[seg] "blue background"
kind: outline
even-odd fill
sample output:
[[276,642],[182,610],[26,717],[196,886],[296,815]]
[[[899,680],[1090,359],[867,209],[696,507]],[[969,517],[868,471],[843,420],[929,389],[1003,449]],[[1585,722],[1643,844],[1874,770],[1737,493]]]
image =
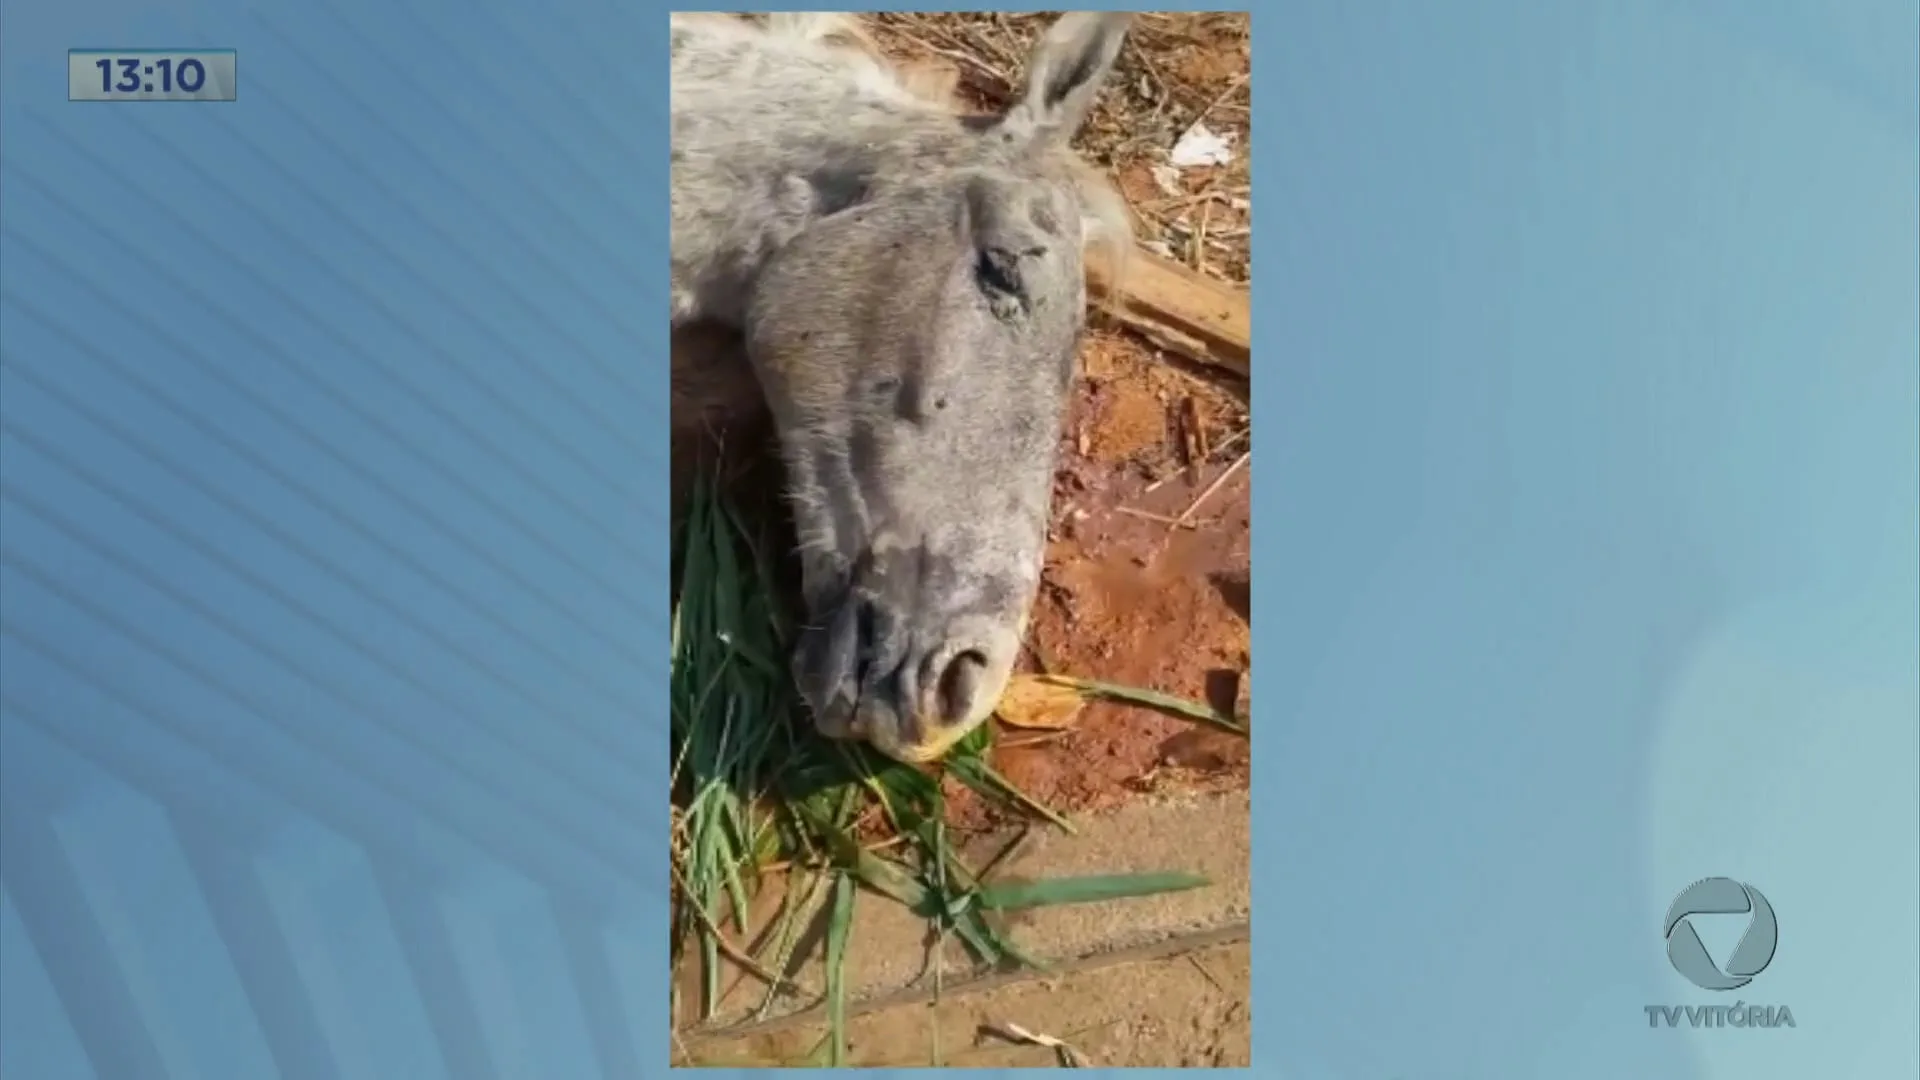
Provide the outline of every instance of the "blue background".
[[[1916,784],[1920,314],[1914,4],[1327,3],[1272,8],[1256,15],[1257,410],[1256,567],[1258,1051],[1304,1078],[1893,1078],[1918,1072]],[[1752,985],[1725,995],[1695,990],[1667,966],[1660,934],[1668,903],[1693,880],[1716,874],[1754,883],[1771,901],[1782,928],[1777,958]],[[1790,1006],[1796,1030],[1648,1030],[1645,1006],[1736,1002]]]
[[[632,1077],[667,1059],[664,998],[665,322],[665,70],[661,14],[630,4],[112,2],[85,11],[4,0],[0,80],[0,1076],[70,1077]],[[1289,1078],[1896,1077],[1919,1070],[1920,851],[1920,385],[1916,5],[1312,1],[1256,14],[1257,348],[1256,1060]],[[1660,918],[1694,878],[1725,874],[1758,885],[1780,916],[1780,952],[1753,985],[1723,996],[1693,990],[1665,965]],[[116,45],[238,48],[236,105],[66,103],[65,49]],[[1787,1004],[1795,1030],[1648,1030],[1646,1005]]]

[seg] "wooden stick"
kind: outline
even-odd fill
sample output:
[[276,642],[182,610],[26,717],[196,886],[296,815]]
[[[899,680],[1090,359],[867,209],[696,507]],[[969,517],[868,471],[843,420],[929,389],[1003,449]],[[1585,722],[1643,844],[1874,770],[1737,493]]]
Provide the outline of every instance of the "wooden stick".
[[[1136,249],[1129,260],[1124,285],[1114,312],[1121,323],[1156,346],[1185,358],[1250,378],[1251,332],[1250,300],[1245,289],[1206,276],[1145,249]],[[1111,297],[1112,285],[1105,271],[1090,263],[1089,290],[1095,297]]]
[[1244,465],[1249,461],[1251,450],[1243,453],[1218,476],[1193,502],[1177,520],[1177,524],[1186,525],[1194,513]]
[[1184,520],[1127,506],[1121,506],[1116,508],[1118,512],[1146,520],[1152,521],[1170,526],[1190,529],[1197,528],[1199,523],[1188,520]]

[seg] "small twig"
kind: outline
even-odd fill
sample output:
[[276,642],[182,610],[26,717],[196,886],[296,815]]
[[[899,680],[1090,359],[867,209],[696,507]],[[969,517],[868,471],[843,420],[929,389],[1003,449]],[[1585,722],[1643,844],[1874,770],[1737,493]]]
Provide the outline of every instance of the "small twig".
[[1123,506],[1116,508],[1118,512],[1131,516],[1178,528],[1195,529],[1206,523],[1188,521],[1131,507]]
[[1128,47],[1133,58],[1139,63],[1156,88],[1153,117],[1157,120],[1173,102],[1173,96],[1167,84],[1143,46],[1138,36],[1134,35],[1129,38]]
[[[718,951],[743,969],[770,985],[798,996],[811,996],[810,992],[796,982],[770,970],[732,942],[698,902],[689,902],[687,906],[694,914],[704,929],[715,941]],[[693,894],[678,866],[670,864],[670,871],[679,884],[682,891],[691,901]]]
[[1142,494],[1150,494],[1171,480],[1183,474],[1178,471],[1169,473],[1155,480],[1148,484],[1143,490]]
[[[1238,431],[1212,448],[1212,453],[1216,454],[1227,450],[1236,445],[1250,433],[1250,424],[1241,427]],[[1142,494],[1150,494],[1181,474],[1177,470],[1151,482],[1143,489]]]
[[977,42],[990,48],[998,60],[1009,67],[1017,65],[1017,55],[1025,46],[1014,40],[1013,32],[1007,23],[1007,12],[993,12],[988,14],[987,18],[995,33],[991,35],[982,31]]
[[1237,197],[1232,189],[1211,187],[1206,190],[1167,198],[1143,204],[1141,210],[1158,213],[1182,209],[1205,202],[1226,202],[1230,205],[1233,198]]
[[964,52],[935,45],[909,33],[902,32],[902,36],[924,51],[954,62],[963,68],[960,77],[966,85],[985,96],[995,99],[992,104],[1002,104],[1011,93],[1012,85],[1008,77],[1001,71],[971,55]]
[[1210,984],[1223,995],[1232,996],[1225,986],[1220,981],[1206,966],[1201,960],[1198,954],[1189,954],[1188,960]]
[[1202,205],[1200,222],[1192,238],[1191,254],[1193,268],[1198,271],[1205,272],[1205,257],[1207,234],[1214,202],[1207,199]]
[[1033,831],[1033,826],[1029,824],[1023,826],[1020,831],[987,862],[975,876],[978,883],[985,884],[1025,846]]
[[1003,750],[1025,749],[1060,741],[1069,733],[1064,730],[1037,732],[1025,735],[995,741],[997,748]]
[[1228,85],[1205,104],[1188,124],[1185,130],[1190,131],[1197,126],[1221,103],[1250,78],[1250,71],[1237,75]]
[[1053,1049],[1062,1067],[1092,1067],[1089,1059],[1074,1047],[1060,1039],[1047,1035],[1030,1032],[1017,1024],[1009,1021],[998,1025],[989,1025],[988,1030],[1010,1041],[1036,1045]]
[[[770,875],[796,869],[817,868],[811,860],[801,858],[774,861],[757,869],[761,875]],[[906,841],[906,835],[896,834],[885,839],[863,846],[863,850],[870,852],[879,852],[898,846]]]
[[[937,24],[927,24],[929,29],[957,50],[965,52],[972,48],[986,52],[1002,69],[994,73],[1001,74],[1015,66],[1015,58],[1000,41],[996,40],[994,35],[984,32],[976,32],[972,37],[964,37],[946,26]],[[1010,87],[1011,80],[1007,80]]]
[[1202,492],[1178,519],[1182,523],[1188,521],[1199,507],[1221,488],[1234,474],[1250,460],[1251,450],[1243,453],[1230,465]]
[[1243,426],[1225,440],[1213,447],[1213,451],[1217,453],[1226,450],[1235,445],[1250,434],[1251,427],[1250,423]]

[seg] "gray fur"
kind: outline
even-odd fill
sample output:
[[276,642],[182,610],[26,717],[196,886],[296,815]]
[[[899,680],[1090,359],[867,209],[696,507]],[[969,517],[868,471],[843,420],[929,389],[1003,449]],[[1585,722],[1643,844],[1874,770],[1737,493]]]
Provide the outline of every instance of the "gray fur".
[[1113,13],[1067,13],[1034,46],[1022,99],[991,123],[960,118],[946,104],[919,98],[871,52],[835,39],[860,40],[850,16],[800,13],[770,16],[760,25],[719,15],[672,16],[672,320],[713,319],[740,329],[778,430],[799,536],[810,625],[795,656],[796,676],[823,732],[858,737],[906,761],[934,758],[990,714],[1018,652],[1042,565],[1056,444],[1085,313],[1084,251],[1122,252],[1128,240],[1124,204],[1068,148],[1117,54],[1132,17]]

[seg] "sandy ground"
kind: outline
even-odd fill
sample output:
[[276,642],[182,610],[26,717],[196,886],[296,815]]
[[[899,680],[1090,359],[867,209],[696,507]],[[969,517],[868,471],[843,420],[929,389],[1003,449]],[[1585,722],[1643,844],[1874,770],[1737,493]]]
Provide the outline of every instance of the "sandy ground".
[[[1126,901],[1038,910],[1013,917],[1002,928],[1050,970],[1001,973],[972,970],[957,943],[929,941],[925,926],[889,900],[862,893],[856,904],[846,976],[849,1001],[848,1050],[851,1063],[901,1065],[1054,1065],[1056,1050],[1009,1041],[1009,1021],[1034,1034],[1062,1039],[1101,1066],[1245,1066],[1250,1056],[1248,815],[1245,793],[1145,797],[1080,822],[1078,835],[1037,831],[1005,867],[1008,878],[1156,870],[1176,866],[1200,873],[1210,882],[1200,889]],[[817,933],[804,935],[783,973],[798,990],[768,997],[763,981],[732,968],[720,1015],[707,1025],[681,1027],[676,1064],[790,1065],[805,1062],[826,1032],[821,996],[825,975]],[[692,991],[695,972],[682,973],[683,991]],[[969,855],[980,858],[992,845],[982,842]]]
[[[1245,989],[1250,979],[1251,944],[1237,927],[1232,933],[1184,939],[1161,949],[1133,951],[1051,977],[993,983],[989,988],[948,993],[938,1002],[912,1000],[856,1012],[847,1022],[848,1067],[1057,1067],[1063,1064],[1060,1050],[1027,1038],[1037,1035],[1065,1042],[1083,1067],[1246,1067],[1250,1064],[1251,1022]],[[774,1067],[810,1061],[828,1032],[823,1022],[779,1026],[704,1045],[691,1062],[700,1067]]]

